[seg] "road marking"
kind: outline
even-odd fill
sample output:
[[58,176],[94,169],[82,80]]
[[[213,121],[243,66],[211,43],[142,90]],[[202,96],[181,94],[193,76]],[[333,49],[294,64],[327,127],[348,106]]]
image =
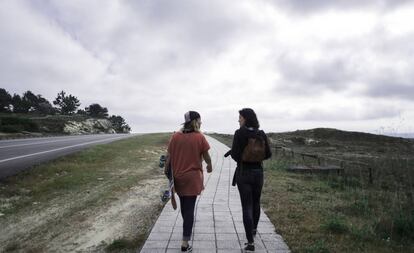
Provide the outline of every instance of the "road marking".
[[80,146],[82,146],[94,143],[106,141],[110,140],[121,139],[126,137],[124,136],[120,137],[118,137],[101,140],[94,141],[85,143],[78,144],[60,148],[34,153],[31,154],[14,157],[1,160],[0,159],[0,163],[1,163],[13,160],[24,158],[37,155],[53,152],[66,149],[75,147]]
[[[66,141],[75,140],[79,138],[67,138],[63,139],[50,141],[38,142],[33,143],[19,144],[4,146],[0,146],[0,149],[14,147],[26,146],[31,145],[43,144],[59,142]],[[89,136],[92,137],[94,136]]]
[[100,136],[105,135],[115,135],[113,134],[82,134],[80,135],[71,135],[57,136],[53,136],[33,137],[28,138],[8,139],[0,139],[0,144],[10,144],[28,141],[40,141],[54,139],[64,139],[66,140],[83,138],[88,137]]
[[32,143],[20,144],[5,146],[0,147],[0,149],[14,147],[26,146],[31,145],[43,144],[52,143],[66,141],[71,139],[65,139],[63,140],[58,140],[54,141],[42,142]]

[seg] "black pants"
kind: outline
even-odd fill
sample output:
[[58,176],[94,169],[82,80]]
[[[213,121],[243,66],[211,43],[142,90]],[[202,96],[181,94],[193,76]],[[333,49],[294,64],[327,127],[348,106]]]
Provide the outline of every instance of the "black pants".
[[192,229],[194,221],[194,210],[197,196],[179,196],[180,202],[181,212],[183,220],[183,240],[189,241],[191,239]]
[[260,201],[261,193],[263,185],[263,169],[246,169],[241,171],[237,177],[237,184],[240,195],[242,207],[243,217],[243,222],[247,239],[249,243],[254,242],[253,235],[253,230],[256,230],[257,228],[260,217]]

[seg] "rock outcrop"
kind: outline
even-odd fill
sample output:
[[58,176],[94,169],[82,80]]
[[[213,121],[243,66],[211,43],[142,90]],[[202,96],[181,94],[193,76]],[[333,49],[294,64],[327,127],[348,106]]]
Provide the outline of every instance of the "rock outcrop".
[[83,121],[67,121],[64,127],[64,133],[75,135],[78,134],[92,134],[111,133],[115,133],[117,132],[113,129],[112,124],[109,120],[105,119],[87,119]]

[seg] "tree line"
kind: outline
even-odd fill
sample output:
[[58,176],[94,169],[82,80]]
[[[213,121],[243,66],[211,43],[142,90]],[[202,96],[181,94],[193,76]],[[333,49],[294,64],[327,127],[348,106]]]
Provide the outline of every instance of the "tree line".
[[83,109],[79,109],[81,103],[77,97],[67,93],[63,90],[57,94],[56,98],[51,103],[40,94],[36,95],[30,90],[24,92],[22,96],[15,94],[12,96],[8,91],[3,88],[0,88],[0,112],[5,113],[22,113],[48,115],[81,115],[96,118],[102,118],[107,119],[112,123],[113,127],[116,132],[130,132],[130,127],[120,115],[113,115],[109,116],[107,108],[102,106],[98,103],[94,103],[88,106]]

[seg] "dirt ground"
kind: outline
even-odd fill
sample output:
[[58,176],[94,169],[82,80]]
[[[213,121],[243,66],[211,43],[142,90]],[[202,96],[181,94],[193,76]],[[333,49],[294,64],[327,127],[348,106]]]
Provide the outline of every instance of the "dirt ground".
[[117,194],[109,203],[93,203],[87,208],[83,207],[92,194],[99,194],[100,188],[96,188],[91,192],[87,192],[83,194],[65,195],[47,203],[47,206],[34,202],[27,212],[17,215],[0,216],[0,252],[101,252],[116,239],[124,239],[132,241],[147,234],[160,212],[163,205],[160,199],[160,191],[166,184],[166,178],[161,175],[154,178],[143,180],[126,192]]

